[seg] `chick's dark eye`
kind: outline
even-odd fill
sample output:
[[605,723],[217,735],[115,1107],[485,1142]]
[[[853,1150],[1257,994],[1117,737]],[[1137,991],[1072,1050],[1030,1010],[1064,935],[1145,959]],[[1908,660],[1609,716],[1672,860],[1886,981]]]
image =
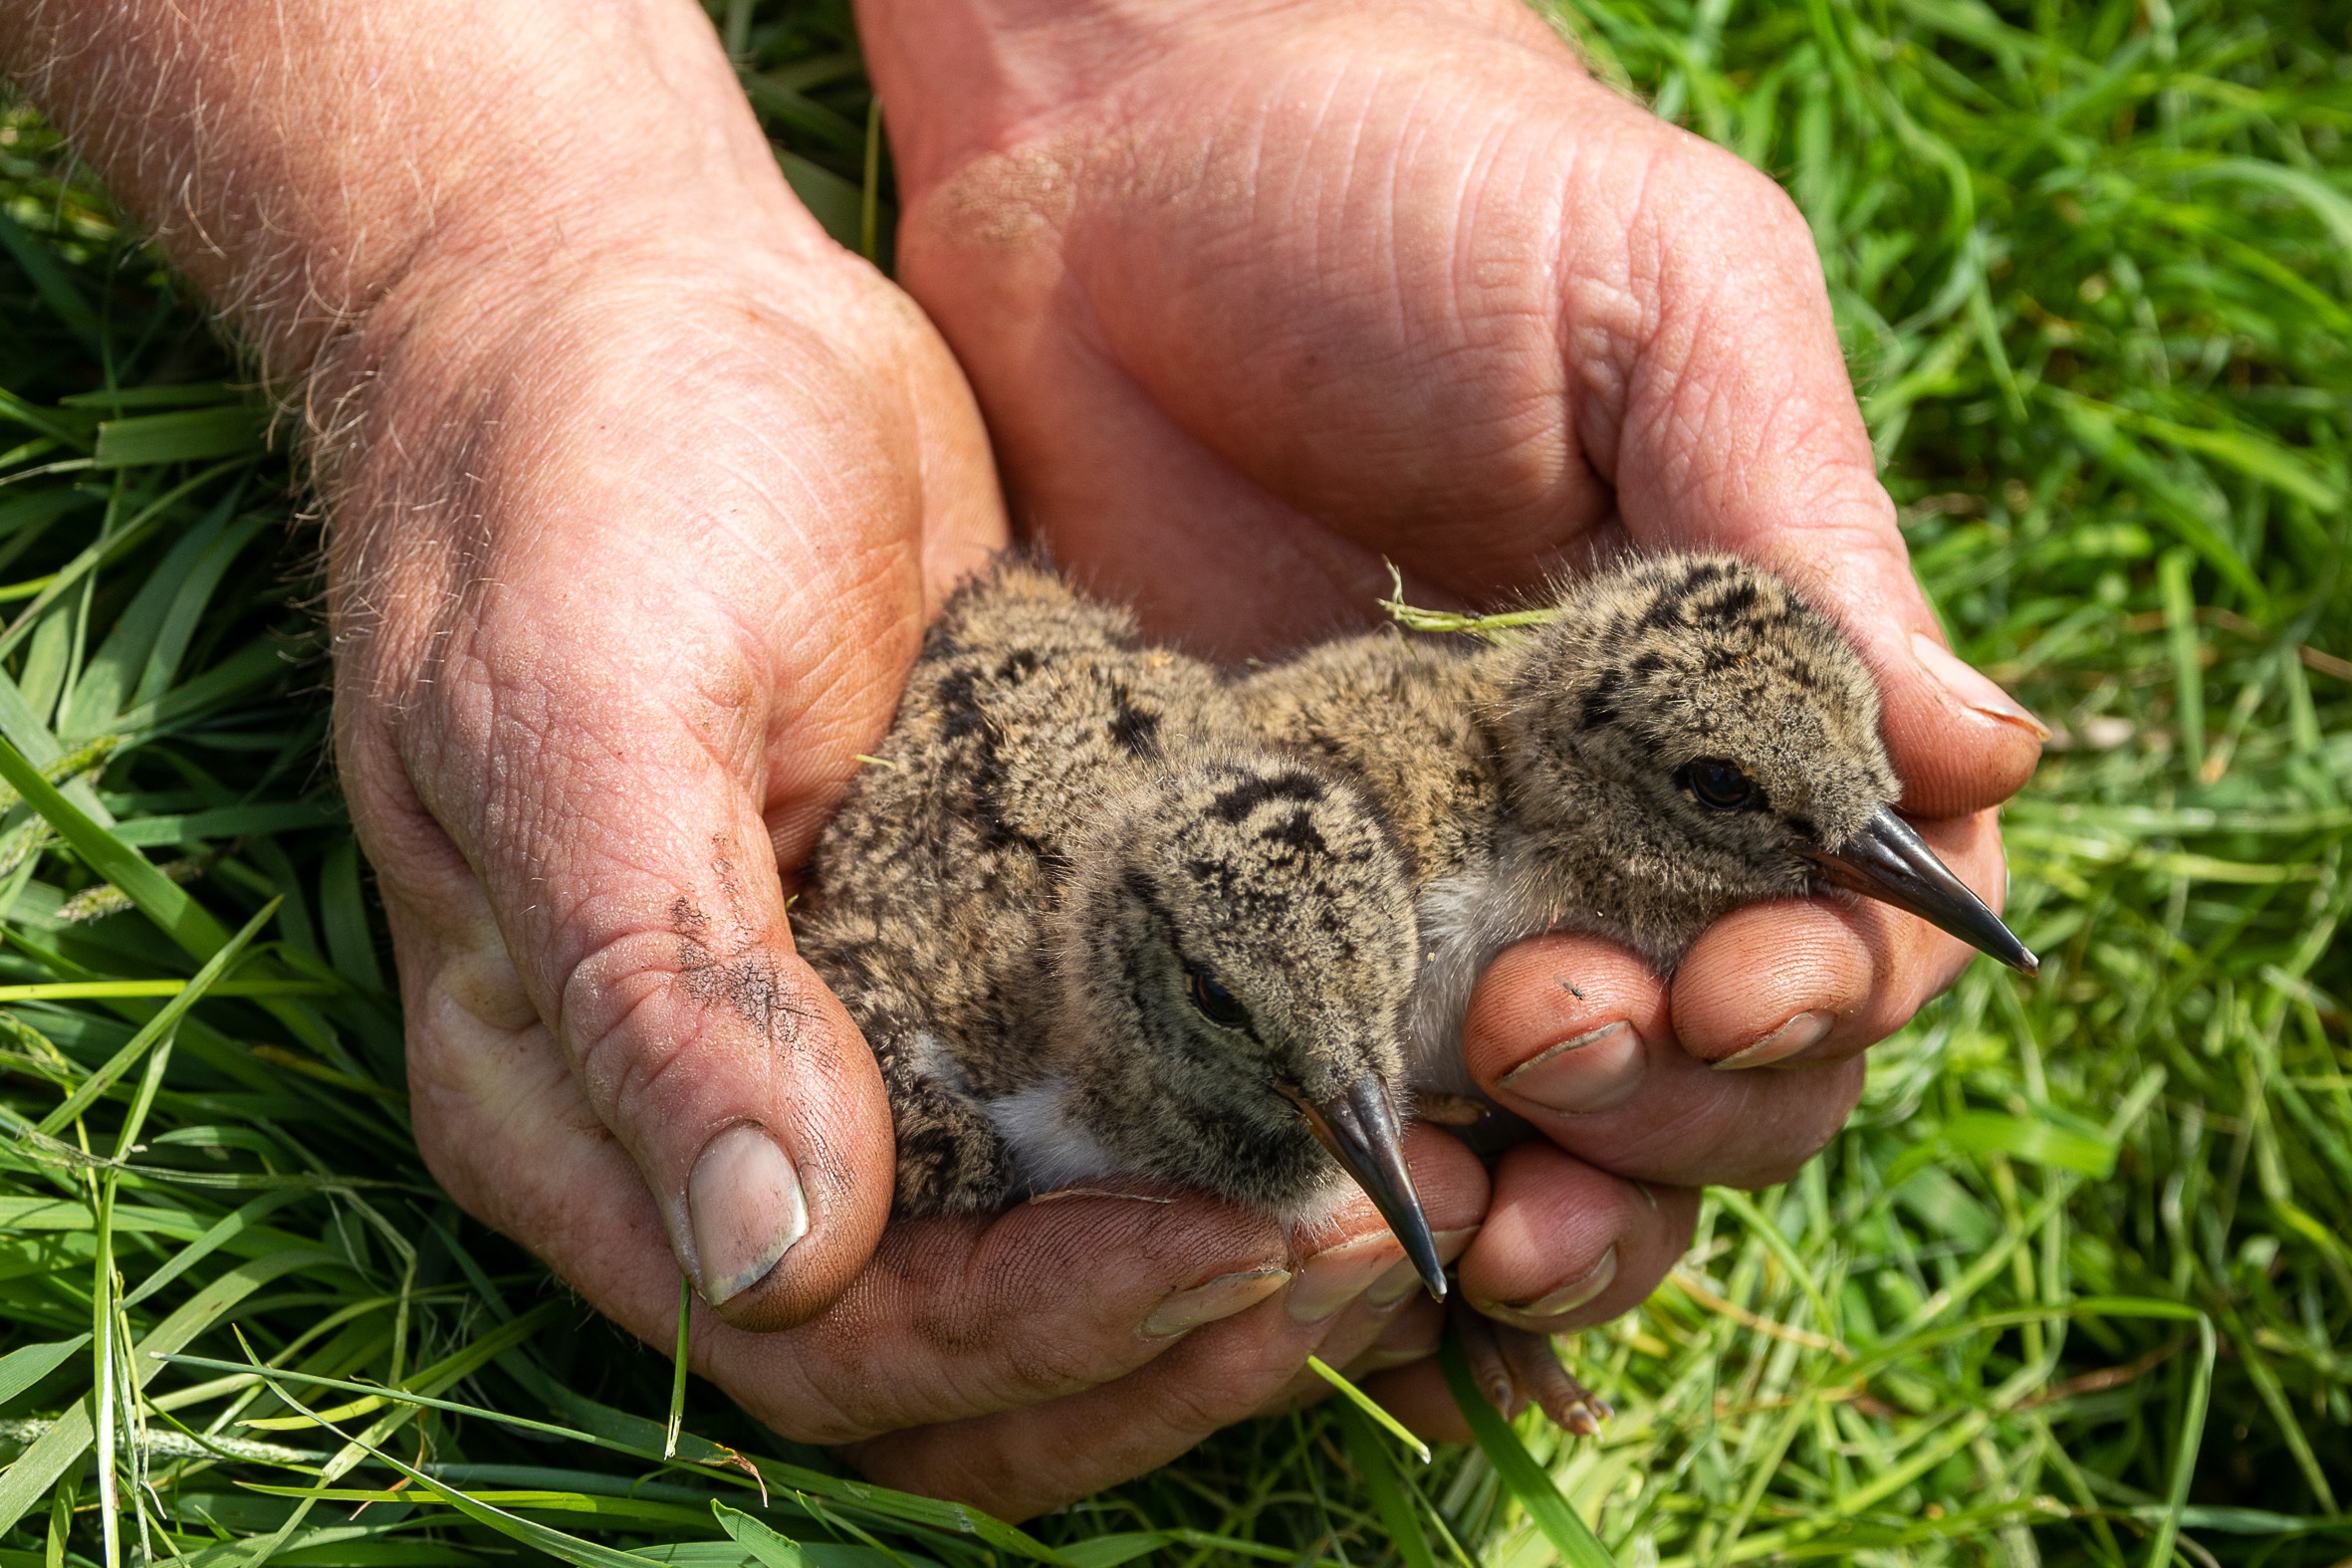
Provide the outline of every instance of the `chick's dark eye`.
[[1733,763],[1720,759],[1698,759],[1685,766],[1677,776],[1677,784],[1701,803],[1716,810],[1732,810],[1763,805],[1763,794],[1755,782]]
[[1243,1028],[1249,1024],[1249,1011],[1229,991],[1204,970],[1191,967],[1188,971],[1189,997],[1196,1008],[1211,1021],[1228,1028]]

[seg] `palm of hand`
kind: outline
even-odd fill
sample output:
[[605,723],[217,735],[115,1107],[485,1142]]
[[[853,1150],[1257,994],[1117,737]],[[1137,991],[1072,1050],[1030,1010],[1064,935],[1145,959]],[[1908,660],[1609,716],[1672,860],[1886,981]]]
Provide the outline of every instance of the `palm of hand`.
[[1104,41],[1098,87],[1072,104],[921,105],[922,124],[896,129],[910,201],[900,240],[900,277],[940,322],[983,398],[1020,512],[1071,568],[1140,603],[1151,626],[1228,657],[1286,646],[1366,614],[1393,559],[1435,596],[1478,602],[1529,589],[1567,555],[1632,539],[1655,548],[1785,525],[1876,527],[1888,519],[1800,219],[1769,181],[1582,78],[1532,15],[1508,6],[1481,28],[1453,15],[1366,29],[1346,19],[1210,21],[1144,58]]
[[[1539,569],[1615,540],[1746,545],[1797,575],[1857,538],[1892,620],[1914,608],[1800,228],[1769,185],[1581,81],[1541,29],[1511,11],[1488,26],[1197,33],[974,155],[992,112],[936,91],[944,66],[873,47],[884,91],[941,118],[903,116],[902,278],[937,317],[980,393],[1021,514],[1070,568],[1201,650],[1234,658],[1360,621],[1396,559],[1424,596],[1479,600],[1533,584]],[[668,1070],[731,1025],[676,973],[677,909],[732,911],[763,848],[796,864],[836,782],[884,724],[924,609],[998,536],[973,429],[920,346],[814,356],[741,328],[760,291],[714,283],[708,304],[659,265],[637,276],[688,339],[600,346],[545,401],[500,409],[495,427],[539,436],[463,454],[480,516],[530,519],[529,546],[472,560],[462,505],[431,552],[338,573],[384,623],[341,678],[417,704],[347,703],[346,753],[388,889],[413,1010],[420,1128],[453,1192],[534,1245],[639,1334],[666,1337],[668,1240],[687,1242],[687,1172],[711,1128],[746,1110],[744,1073]],[[1265,1229],[1192,1203],[1145,1217],[1081,1203],[998,1223],[894,1230],[859,1273],[888,1165],[828,1131],[872,1127],[867,1078],[797,1070],[753,1085],[751,1110],[817,1151],[820,1258],[802,1260],[778,1317],[847,1288],[831,1312],[785,1337],[708,1336],[699,1359],[756,1412],[796,1435],[836,1440],[917,1425],[860,1453],[878,1475],[1024,1512],[1154,1464],[1288,1383],[1316,1336],[1269,1303],[1162,1352],[1131,1333],[1162,1293],[1283,1249]],[[1591,1014],[1621,1019],[1648,1076],[1594,1115],[1534,1117],[1563,1147],[1651,1181],[1769,1180],[1814,1150],[1852,1104],[1856,1063],[1809,1075],[1713,1075],[1681,1049],[1709,1019],[1617,952],[1568,942],[1581,1011],[1524,974],[1483,988],[1466,1045],[1488,1080]],[[1502,1309],[1594,1288],[1528,1321],[1562,1328],[1628,1308],[1671,1261],[1691,1212],[1540,1144],[1506,1159],[1463,1282]],[[1952,967],[1889,939],[1881,916],[1816,913],[1793,940],[1843,942],[1853,1052],[1908,1011]],[[588,840],[610,828],[594,906],[544,906],[545,862]],[[1325,1343],[1426,1345],[1431,1321],[1351,1314]],[[611,678],[541,689],[536,653],[590,647]],[[789,953],[778,901],[760,893],[731,940]],[[1430,1183],[1459,1225],[1487,1199],[1475,1167]],[[610,807],[674,765],[675,796],[702,811]],[[708,867],[707,886],[631,885],[631,861]],[[610,411],[631,408],[627,461],[566,466],[611,436]],[[1039,1257],[1142,1256],[1076,1284]],[[828,998],[790,991],[843,1035]],[[1753,957],[1714,966],[1738,990]]]

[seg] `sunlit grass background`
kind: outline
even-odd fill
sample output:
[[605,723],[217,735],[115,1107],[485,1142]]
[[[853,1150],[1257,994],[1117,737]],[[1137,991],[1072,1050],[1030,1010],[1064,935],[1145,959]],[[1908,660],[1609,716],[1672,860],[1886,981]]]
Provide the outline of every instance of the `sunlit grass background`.
[[[678,1462],[664,1463],[669,1361],[620,1337],[431,1188],[408,1139],[388,958],[324,760],[324,666],[285,457],[196,309],[28,110],[0,122],[0,1568],[169,1559],[342,1568],[484,1564],[543,1553],[596,1567],[1070,1561],[1543,1564],[1576,1542],[1554,1511],[1562,1495],[1622,1564],[1848,1557],[1883,1563],[2337,1563],[2352,1552],[2352,1056],[2347,1046],[2352,616],[2346,440],[2352,402],[2352,5],[1562,1],[1555,13],[1598,73],[1781,178],[1815,227],[1854,369],[1919,566],[1957,645],[2050,719],[2059,737],[2007,823],[2015,923],[2047,962],[2032,984],[1983,963],[1885,1048],[1854,1126],[1786,1189],[1710,1200],[1695,1251],[1642,1312],[1564,1347],[1620,1412],[1598,1444],[1521,1428],[1548,1480],[1504,1472],[1480,1450],[1417,1456],[1331,1407],[1235,1429],[1181,1463],[1025,1530],[859,1487],[826,1456],[781,1444],[689,1384]],[[844,6],[766,0],[713,11],[795,185],[843,243],[888,260],[890,189]]]

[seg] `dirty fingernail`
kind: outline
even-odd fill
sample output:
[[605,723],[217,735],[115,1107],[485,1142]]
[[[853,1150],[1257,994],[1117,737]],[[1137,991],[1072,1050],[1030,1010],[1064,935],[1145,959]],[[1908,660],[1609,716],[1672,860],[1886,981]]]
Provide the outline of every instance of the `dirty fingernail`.
[[1913,655],[1924,671],[1967,707],[1993,718],[2026,729],[2040,741],[2047,741],[2051,734],[2048,726],[1988,677],[1923,633],[1913,632],[1910,638]]
[[1734,1054],[1713,1064],[1717,1070],[1740,1070],[1764,1066],[1787,1060],[1815,1046],[1827,1035],[1835,1020],[1833,1014],[1824,1010],[1811,1010],[1796,1014],[1774,1030]]
[[1543,1320],[1556,1318],[1590,1302],[1613,1282],[1618,1268],[1617,1252],[1613,1244],[1585,1275],[1536,1299],[1523,1303],[1479,1303],[1479,1310],[1486,1315],[1540,1331],[1547,1328]]
[[1637,1092],[1646,1072],[1647,1052],[1640,1036],[1623,1020],[1617,1020],[1552,1045],[1499,1080],[1498,1086],[1522,1098],[1554,1111],[1579,1115],[1609,1109],[1623,1103]]
[[[1364,1291],[1366,1301],[1375,1306],[1385,1306],[1401,1300],[1425,1286],[1410,1258],[1399,1258]],[[1478,1226],[1456,1230],[1435,1232],[1432,1237],[1441,1261],[1451,1262],[1458,1258],[1478,1233]]]
[[1292,1278],[1291,1271],[1280,1266],[1233,1272],[1215,1277],[1206,1283],[1169,1294],[1138,1329],[1142,1337],[1151,1339],[1168,1338],[1237,1313],[1267,1298]]
[[1303,1324],[1324,1321],[1368,1289],[1398,1258],[1402,1247],[1385,1232],[1324,1249],[1305,1260],[1292,1286],[1287,1305],[1293,1321]]
[[808,1206],[792,1159],[762,1126],[746,1122],[723,1131],[704,1151],[689,1178],[687,1198],[700,1291],[706,1301],[719,1306],[758,1283],[809,1230]]

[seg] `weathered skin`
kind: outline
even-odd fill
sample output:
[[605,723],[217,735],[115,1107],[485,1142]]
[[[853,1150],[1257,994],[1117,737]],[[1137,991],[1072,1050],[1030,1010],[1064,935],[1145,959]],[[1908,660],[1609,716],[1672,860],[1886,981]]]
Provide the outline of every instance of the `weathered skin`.
[[[1593,83],[1521,0],[1199,0],[1180,8],[1098,0],[860,0],[861,43],[882,91],[903,200],[898,274],[923,312],[823,236],[786,190],[704,10],[683,0],[15,0],[0,62],[258,352],[331,479],[342,775],[393,920],[419,1142],[441,1184],[639,1337],[671,1344],[680,1267],[701,1281],[690,1182],[714,1137],[756,1123],[798,1164],[811,1227],[770,1273],[696,1319],[693,1365],[765,1422],[807,1442],[880,1436],[855,1455],[873,1477],[1022,1516],[1151,1468],[1299,1379],[1307,1350],[1344,1366],[1381,1338],[1377,1396],[1430,1435],[1464,1435],[1427,1353],[1434,1314],[1357,1308],[1303,1326],[1273,1300],[1165,1341],[1134,1332],[1167,1296],[1240,1271],[1342,1268],[1344,1234],[1319,1232],[1312,1257],[1232,1205],[1066,1202],[966,1222],[882,1226],[892,1159],[884,1094],[855,1031],[791,950],[770,856],[793,873],[891,711],[924,623],[954,580],[1005,538],[992,449],[1031,532],[1086,581],[1138,598],[1154,637],[1260,654],[1347,625],[1397,561],[1417,595],[1486,603],[1591,547],[1728,548],[1786,569],[1855,634],[1881,677],[1908,809],[1982,888],[2000,880],[1990,812],[2032,767],[2032,722],[1940,648],[1874,468],[1804,225],[1767,177]],[[1782,1181],[1854,1103],[1861,1051],[1947,982],[1966,954],[1887,909],[1815,902],[1736,912],[1695,946],[1671,987],[1602,939],[1553,936],[1506,953],[1477,994],[1464,1047],[1482,1081],[1556,1072],[1540,1144],[1455,1189],[1465,1293],[1574,1328],[1637,1305],[1690,1232],[1693,1184]],[[1797,1072],[1712,1072],[1812,1012],[1837,1020]],[[924,316],[945,331],[989,413],[985,431]],[[1605,1024],[1614,1043],[1549,1053]]]

